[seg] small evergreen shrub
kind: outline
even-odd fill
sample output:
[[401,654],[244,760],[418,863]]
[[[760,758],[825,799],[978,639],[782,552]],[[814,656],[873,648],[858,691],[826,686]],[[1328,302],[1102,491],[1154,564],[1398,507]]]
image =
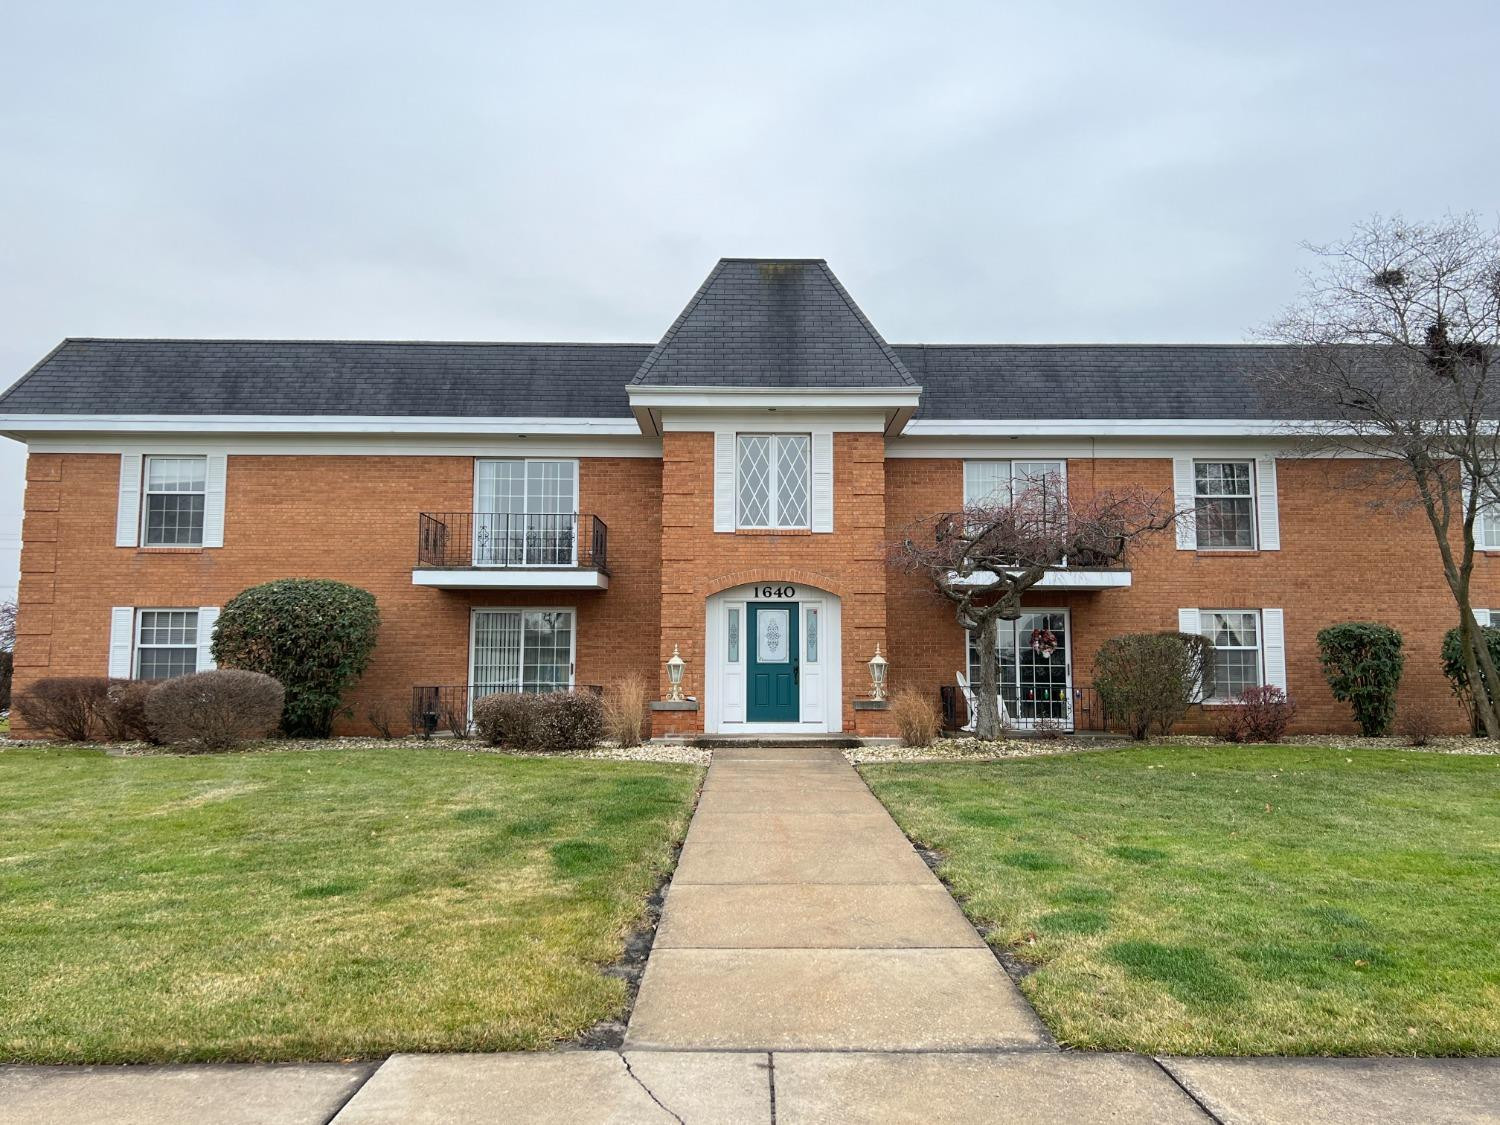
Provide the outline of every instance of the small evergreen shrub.
[[601,697],[586,691],[537,694],[497,693],[477,701],[474,706],[474,725],[487,743],[531,752],[557,752],[588,748],[597,743],[604,733],[604,709]]
[[152,730],[162,742],[199,751],[224,751],[265,737],[277,728],[283,714],[284,692],[282,685],[268,675],[237,669],[220,669],[167,679],[154,685],[145,702],[146,718]]
[[13,673],[13,653],[8,650],[0,650],[0,711],[9,711],[11,704]]
[[[1470,713],[1473,729],[1479,730],[1478,716],[1474,706],[1474,699],[1464,662],[1459,630],[1456,626],[1445,633],[1440,652],[1442,669],[1454,694]],[[1500,669],[1500,626],[1481,626],[1491,659]]]
[[1389,734],[1396,710],[1396,693],[1403,670],[1402,636],[1396,629],[1381,624],[1361,622],[1347,622],[1323,628],[1317,635],[1323,671],[1335,699],[1350,704],[1362,735],[1371,737]]
[[1279,687],[1271,685],[1244,689],[1237,697],[1234,703],[1214,709],[1214,728],[1217,736],[1229,742],[1276,742],[1282,739],[1296,711],[1295,702]]
[[913,688],[902,688],[891,695],[890,712],[905,745],[915,747],[928,746],[935,740],[940,729],[941,717],[936,706],[928,694]]
[[632,674],[614,683],[606,689],[603,699],[603,713],[605,729],[609,737],[622,747],[640,746],[646,729],[649,712],[648,692],[644,678],[637,674]]
[[99,712],[105,701],[111,683],[107,677],[45,677],[20,694],[15,699],[16,708],[27,726],[42,734],[70,741],[82,742],[92,740],[100,729]]
[[1212,643],[1195,634],[1149,633],[1119,635],[1103,642],[1094,660],[1094,683],[1107,717],[1123,726],[1134,740],[1143,740],[1152,729],[1165,735],[1186,713],[1190,705],[1212,690]]
[[284,685],[285,699],[281,728],[291,736],[325,738],[331,734],[333,721],[341,711],[343,694],[365,671],[376,642],[380,620],[376,600],[371,593],[345,583],[319,579],[284,579],[245,589],[222,608],[213,637],[213,653],[218,666],[264,673]]
[[146,700],[157,684],[151,681],[129,680],[114,680],[109,683],[104,699],[97,711],[104,741],[157,741],[150,727],[146,714]]

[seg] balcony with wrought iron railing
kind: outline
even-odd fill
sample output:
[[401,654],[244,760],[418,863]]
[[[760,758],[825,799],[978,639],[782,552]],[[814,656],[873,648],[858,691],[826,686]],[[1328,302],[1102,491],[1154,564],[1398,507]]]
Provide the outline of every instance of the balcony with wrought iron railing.
[[596,515],[575,513],[541,514],[481,513],[472,512],[424,513],[418,515],[417,561],[413,573],[414,585],[446,589],[608,589],[608,526]]

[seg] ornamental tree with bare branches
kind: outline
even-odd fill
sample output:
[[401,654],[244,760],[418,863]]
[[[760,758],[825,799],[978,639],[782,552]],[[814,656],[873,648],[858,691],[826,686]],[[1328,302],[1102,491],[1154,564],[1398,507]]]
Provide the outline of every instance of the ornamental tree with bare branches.
[[1070,497],[1060,476],[1050,475],[1018,483],[1008,494],[915,521],[887,551],[893,567],[924,578],[938,594],[954,605],[959,625],[976,634],[979,657],[979,682],[973,686],[976,699],[976,735],[995,739],[1002,731],[998,707],[998,622],[1016,620],[1022,615],[1021,598],[1050,572],[1063,568],[1102,568],[1122,565],[1139,542],[1172,526],[1177,516],[1167,494],[1153,495],[1135,489]]
[[1489,507],[1500,517],[1500,303],[1500,230],[1485,229],[1472,214],[1428,224],[1378,217],[1357,226],[1346,240],[1307,248],[1319,258],[1318,268],[1306,274],[1302,297],[1260,335],[1285,346],[1260,374],[1263,394],[1277,417],[1295,419],[1284,426],[1302,455],[1352,457],[1346,485],[1368,496],[1372,506],[1422,510],[1434,534],[1445,580],[1457,605],[1462,653],[1470,683],[1489,684],[1489,691],[1475,691],[1475,709],[1489,738],[1500,737],[1500,680],[1471,608],[1470,585],[1476,551],[1475,529]]

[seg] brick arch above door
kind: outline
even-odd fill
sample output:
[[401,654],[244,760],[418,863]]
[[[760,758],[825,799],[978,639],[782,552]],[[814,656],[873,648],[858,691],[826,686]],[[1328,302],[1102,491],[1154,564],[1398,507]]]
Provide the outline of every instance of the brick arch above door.
[[764,564],[701,580],[694,584],[694,592],[698,597],[705,598],[737,586],[765,583],[806,585],[833,595],[842,600],[848,596],[847,583],[837,577],[804,567]]

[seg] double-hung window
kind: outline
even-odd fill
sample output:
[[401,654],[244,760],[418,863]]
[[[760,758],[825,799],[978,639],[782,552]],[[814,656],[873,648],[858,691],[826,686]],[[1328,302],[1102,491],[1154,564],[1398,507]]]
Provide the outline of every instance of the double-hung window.
[[207,457],[147,456],[144,468],[144,503],[142,507],[142,544],[148,547],[202,546],[204,542],[204,520],[207,484]]
[[1214,643],[1215,685],[1211,700],[1218,702],[1234,700],[1247,688],[1260,687],[1264,684],[1260,612],[1253,610],[1202,610],[1200,614],[1200,628],[1203,635]]
[[1194,504],[1197,548],[1201,550],[1252,550],[1256,548],[1255,497],[1255,462],[1248,460],[1222,461],[1201,461],[1194,461]]
[[197,672],[199,611],[190,609],[141,609],[136,616],[135,658],[132,672],[135,679],[158,680]]
[[808,529],[811,525],[810,467],[811,437],[806,434],[738,434],[736,445],[736,465],[737,527],[744,529]]
[[517,609],[484,609],[474,611],[472,665],[473,699],[500,692],[534,693],[567,690],[573,686],[574,612],[570,609],[521,610]]

